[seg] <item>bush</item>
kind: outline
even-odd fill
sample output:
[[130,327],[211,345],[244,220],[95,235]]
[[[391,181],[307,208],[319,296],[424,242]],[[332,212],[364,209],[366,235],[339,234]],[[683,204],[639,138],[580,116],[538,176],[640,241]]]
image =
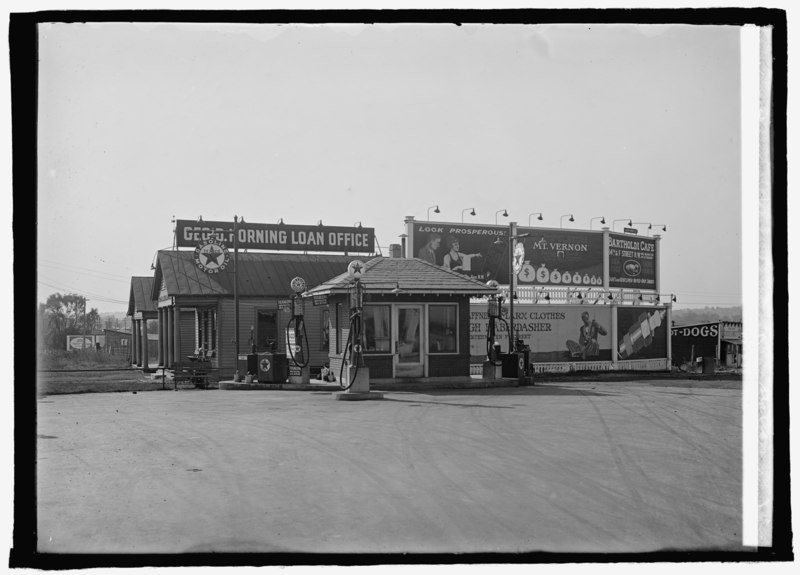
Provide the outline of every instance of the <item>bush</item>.
[[129,361],[127,357],[122,355],[113,355],[103,351],[89,350],[44,350],[39,355],[39,369],[52,370],[87,369],[108,369],[129,367]]

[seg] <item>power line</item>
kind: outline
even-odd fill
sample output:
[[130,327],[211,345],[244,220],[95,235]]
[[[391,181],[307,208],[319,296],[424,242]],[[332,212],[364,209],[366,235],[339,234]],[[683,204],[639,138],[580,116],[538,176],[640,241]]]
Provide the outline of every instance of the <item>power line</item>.
[[105,303],[128,304],[129,302],[125,300],[121,300],[110,298],[107,296],[90,292],[85,292],[69,286],[61,285],[61,286],[45,282],[46,281],[37,280],[38,283],[60,291],[70,291],[76,295],[80,295],[94,301],[100,301]]
[[40,263],[39,266],[50,267],[60,271],[68,271],[77,275],[87,276],[114,282],[126,283],[130,281],[130,278],[125,276],[115,276],[112,274],[104,274],[104,272],[97,272],[99,273],[84,271],[79,271],[78,268],[70,266],[60,266],[56,264],[46,263]]

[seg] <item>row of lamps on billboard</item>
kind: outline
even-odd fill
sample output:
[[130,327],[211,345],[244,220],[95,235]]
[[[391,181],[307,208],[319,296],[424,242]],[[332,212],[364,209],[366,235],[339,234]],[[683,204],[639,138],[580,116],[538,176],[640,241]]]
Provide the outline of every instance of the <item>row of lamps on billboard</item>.
[[[652,229],[654,225],[662,228],[662,231],[666,232],[666,224],[653,224],[649,222],[638,222],[634,223],[630,218],[616,219],[612,223],[612,231],[617,222],[626,222],[629,227],[636,225],[648,225],[648,231]],[[427,220],[430,221],[430,215],[432,209],[435,214],[442,213],[438,204],[427,208]],[[536,220],[543,221],[543,212],[534,212],[529,215],[528,227],[532,226],[531,220],[533,216],[538,216]],[[498,216],[509,217],[507,209],[499,210],[495,213],[495,224],[498,225]],[[564,218],[569,218],[568,222],[575,222],[574,214],[566,214],[561,216],[560,223],[560,227],[563,228]],[[592,229],[594,220],[600,220],[601,225],[605,225],[606,221],[604,216],[590,218],[590,230]],[[477,215],[474,207],[471,208],[466,208],[462,210],[462,223],[464,223],[464,213],[469,212],[471,216]]]

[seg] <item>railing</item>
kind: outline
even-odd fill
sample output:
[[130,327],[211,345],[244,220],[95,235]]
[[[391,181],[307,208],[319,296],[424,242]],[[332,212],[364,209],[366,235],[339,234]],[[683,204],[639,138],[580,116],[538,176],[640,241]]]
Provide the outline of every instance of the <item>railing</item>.
[[[615,363],[608,361],[553,362],[532,363],[535,374],[560,373],[568,373],[580,371],[596,371],[601,372],[624,371],[668,371],[670,367],[666,358],[658,358],[654,359],[646,359],[619,361]],[[470,375],[482,375],[483,371],[482,364],[470,364]]]
[[[657,293],[615,289],[610,290],[594,287],[578,288],[574,287],[564,288],[525,286],[515,286],[516,297],[515,304],[532,304],[547,305],[551,304],[598,305],[614,304],[619,305],[655,305],[669,301],[670,296],[662,296]],[[486,298],[474,298],[470,301],[475,304],[486,303]],[[501,291],[507,298],[508,292],[508,286],[501,286]]]

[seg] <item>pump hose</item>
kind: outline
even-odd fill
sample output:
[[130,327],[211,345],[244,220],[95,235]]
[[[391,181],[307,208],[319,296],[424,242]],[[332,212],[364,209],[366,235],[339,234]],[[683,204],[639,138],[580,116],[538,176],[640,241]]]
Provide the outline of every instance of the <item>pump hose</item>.
[[353,334],[358,331],[359,322],[358,319],[358,313],[354,313],[350,318],[349,328],[347,341],[345,345],[340,368],[339,385],[342,390],[346,391],[350,388],[357,377],[359,367],[357,361],[356,363],[352,378],[348,378],[348,382],[345,386],[343,375],[345,365],[352,359],[353,353],[352,345],[356,342],[360,342],[360,333],[356,333],[356,337],[354,339]]
[[298,328],[301,333],[301,343],[304,336],[306,345],[305,348],[306,350],[310,349],[309,346],[307,334],[304,321],[301,317],[293,317],[288,321],[286,328],[287,347],[292,360],[297,367],[304,368],[310,363],[310,355],[304,358],[304,363],[298,363],[294,354],[293,346],[288,345],[289,339],[289,332],[292,322],[295,321],[295,331],[297,334]]
[[498,318],[505,324],[506,328],[506,333],[508,334],[509,342],[509,353],[513,353],[513,344],[511,340],[511,334],[510,327],[508,321],[502,318]]

